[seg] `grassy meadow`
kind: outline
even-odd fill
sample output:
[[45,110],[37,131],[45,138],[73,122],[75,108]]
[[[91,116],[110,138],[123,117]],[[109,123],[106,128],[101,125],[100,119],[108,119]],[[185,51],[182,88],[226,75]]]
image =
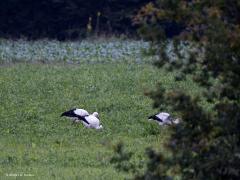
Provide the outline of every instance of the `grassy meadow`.
[[[149,63],[137,63],[134,58],[126,55],[122,62],[107,61],[100,63],[60,63],[58,58],[55,63],[45,63],[41,61],[34,63],[23,62],[15,64],[11,61],[2,63],[0,67],[0,146],[0,179],[10,179],[6,175],[10,173],[17,174],[21,172],[35,176],[26,178],[29,179],[119,179],[124,179],[128,175],[116,171],[109,162],[113,152],[112,148],[117,143],[122,141],[129,150],[136,152],[134,160],[145,160],[144,152],[146,147],[152,147],[164,152],[163,145],[169,135],[169,130],[147,121],[147,117],[158,111],[152,108],[152,100],[144,95],[144,91],[154,89],[157,83],[162,82],[166,88],[180,87],[193,92],[198,92],[198,88],[191,82],[187,81],[177,84],[173,80],[173,75],[156,68]],[[72,125],[68,119],[59,116],[63,112],[73,107],[83,108],[91,112],[98,111],[103,127],[102,131],[84,128],[82,124]],[[17,179],[22,179],[18,175]]]

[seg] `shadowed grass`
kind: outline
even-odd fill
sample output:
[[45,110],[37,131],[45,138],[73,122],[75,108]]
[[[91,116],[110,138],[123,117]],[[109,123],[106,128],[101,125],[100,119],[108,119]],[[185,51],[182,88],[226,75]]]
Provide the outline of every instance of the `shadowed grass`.
[[[82,65],[78,66],[68,65],[19,64],[11,66],[0,67],[0,99],[1,103],[0,110],[0,167],[0,176],[4,178],[6,173],[30,173],[35,175],[34,179],[124,179],[125,174],[116,172],[108,162],[112,154],[112,145],[120,141],[124,142],[129,150],[136,152],[136,159],[144,159],[143,154],[145,148],[150,146],[162,149],[158,146],[163,144],[166,139],[169,135],[168,129],[161,128],[154,123],[149,123],[146,118],[157,111],[152,109],[152,101],[142,93],[146,90],[154,88],[157,82],[162,82],[168,88],[175,88],[176,86],[173,81],[173,75],[156,69],[150,65],[137,65],[115,64],[104,64]],[[104,127],[103,131],[98,131],[84,128],[82,124],[72,126],[71,122],[64,118],[60,118],[60,113],[74,107],[84,108],[90,112],[96,111],[99,112],[101,121]],[[189,81],[184,81],[181,86],[194,92],[199,92],[198,88]]]

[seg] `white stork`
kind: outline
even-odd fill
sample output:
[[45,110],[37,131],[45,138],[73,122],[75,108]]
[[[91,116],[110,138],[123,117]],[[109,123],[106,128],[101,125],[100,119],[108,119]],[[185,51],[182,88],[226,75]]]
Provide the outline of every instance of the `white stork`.
[[98,129],[102,129],[103,127],[100,123],[99,116],[100,115],[96,112],[90,115],[89,114],[86,110],[82,109],[72,109],[70,110],[65,112],[61,114],[61,118],[63,116],[70,117],[68,118],[72,119],[73,123],[78,123],[82,121],[85,127],[90,128]]
[[148,120],[154,120],[158,122],[160,126],[161,125],[162,127],[162,125],[166,125],[179,124],[180,120],[178,119],[179,118],[175,119],[172,117],[171,116],[169,113],[163,112],[159,112],[161,113],[158,113],[154,115],[148,117]]

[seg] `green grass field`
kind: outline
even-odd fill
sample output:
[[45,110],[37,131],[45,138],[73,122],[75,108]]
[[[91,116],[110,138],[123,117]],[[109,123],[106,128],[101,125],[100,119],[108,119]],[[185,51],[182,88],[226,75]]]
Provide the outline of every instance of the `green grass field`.
[[[158,69],[151,65],[145,64],[139,64],[109,63],[101,64],[99,63],[90,65],[85,64],[77,65],[55,64],[56,65],[38,64],[21,64],[9,65],[0,67],[0,143],[0,179],[10,179],[5,174],[12,173],[24,173],[34,175],[34,179],[124,179],[126,175],[115,170],[109,161],[113,153],[112,147],[117,143],[121,141],[126,145],[127,149],[136,152],[134,160],[144,160],[145,147],[153,147],[161,151],[165,151],[162,147],[164,142],[169,135],[169,130],[147,121],[147,116],[158,111],[152,108],[152,100],[144,95],[144,90],[153,90],[158,82],[162,82],[168,89],[177,87],[173,80],[173,76]],[[60,113],[74,107],[83,108],[91,112],[95,111],[99,112],[104,129],[100,131],[84,128],[82,124],[72,125],[70,121],[65,118],[60,118]],[[186,81],[179,85],[187,90],[198,91],[191,82]],[[20,179],[19,175],[16,179]]]

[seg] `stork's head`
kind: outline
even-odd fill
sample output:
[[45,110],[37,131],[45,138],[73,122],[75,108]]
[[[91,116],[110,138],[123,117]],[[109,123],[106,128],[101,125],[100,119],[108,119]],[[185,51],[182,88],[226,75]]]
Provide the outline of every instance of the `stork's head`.
[[103,129],[103,126],[101,125],[96,128],[98,130]]
[[94,112],[92,115],[99,119],[99,116],[98,112]]
[[177,118],[173,120],[172,119],[173,124],[179,124],[181,121],[181,119]]

